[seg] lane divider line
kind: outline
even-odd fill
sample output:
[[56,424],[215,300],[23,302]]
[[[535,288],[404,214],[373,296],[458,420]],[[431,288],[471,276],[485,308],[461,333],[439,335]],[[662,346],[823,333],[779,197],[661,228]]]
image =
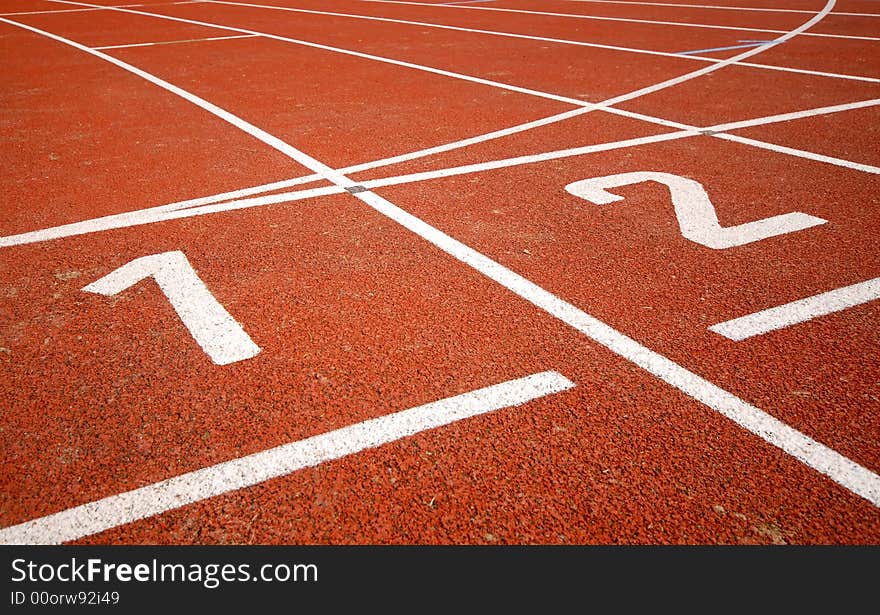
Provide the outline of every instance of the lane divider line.
[[[186,208],[173,207],[175,204],[112,215],[4,237],[0,237],[0,248],[34,243],[98,232],[229,211],[295,201],[349,192],[355,193],[357,185],[372,188],[422,181],[531,163],[601,152],[698,135],[697,131],[681,131],[647,137],[561,150],[430,171],[366,181],[344,188],[335,185],[312,189],[285,192],[262,196],[230,200],[218,203]],[[297,180],[274,183],[276,187],[281,184],[293,185]],[[313,180],[314,176],[305,176],[300,180]],[[211,196],[189,202],[211,200]]]
[[771,151],[824,163],[872,174],[880,174],[880,167],[855,162],[791,147],[784,146],[745,137],[739,135],[720,132],[710,135],[717,138]]
[[[646,49],[554,38],[451,26],[426,22],[403,21],[385,18],[346,14],[329,13],[306,9],[298,9],[289,7],[217,0],[202,0],[207,4],[223,4],[263,9],[310,13],[322,15],[347,17],[378,21],[388,21],[408,25],[506,37],[609,50],[680,59],[691,59],[711,63],[729,62],[727,60],[702,56],[683,56],[676,52],[666,52]],[[880,79],[868,77],[800,69],[778,65],[741,62],[738,58],[734,63],[738,65],[761,69],[871,82],[880,82]],[[68,4],[81,4],[64,0],[48,0]],[[177,19],[163,14],[162,18]],[[142,13],[154,16],[161,15],[150,13]]]
[[745,48],[768,46],[777,44],[771,41],[769,42],[756,42],[731,46],[702,49],[690,51],[677,52],[677,55],[692,55],[702,53],[707,53]]
[[[255,194],[321,180],[319,173],[224,193],[47,228],[8,236],[0,237],[0,248],[33,243],[184,218],[327,196],[344,192],[338,186],[292,191],[250,198],[240,198]],[[369,180],[362,183],[369,188],[377,188],[478,172],[621,149],[706,134],[716,136],[724,131],[880,105],[880,99],[869,100],[735,122],[699,129],[693,129],[613,142],[571,148],[459,166]],[[440,146],[399,156],[338,169],[342,174],[382,167],[387,163],[413,159],[449,147]],[[870,173],[880,174],[880,168],[869,166],[789,148],[787,153]],[[779,149],[763,142],[754,142],[766,149]],[[475,137],[465,141],[478,142],[482,137]],[[745,137],[730,135],[735,142]],[[456,142],[448,146],[455,146],[464,142]]]
[[717,132],[727,131],[750,127],[799,119],[870,107],[880,104],[880,98],[875,98],[854,102],[820,107],[806,110],[756,118],[714,125],[709,128]]
[[[488,11],[512,13],[591,20],[682,27],[754,32],[785,33],[785,30],[768,29],[683,22],[653,20],[630,18],[561,13],[494,7],[463,6],[450,3],[441,4],[395,0],[383,0],[383,3],[432,7],[441,7],[481,11]],[[876,41],[880,38],[827,33],[806,33],[807,36],[862,40]],[[206,0],[212,2],[217,0]]]
[[103,11],[121,8],[127,8],[159,6],[178,5],[203,2],[206,0],[185,0],[183,1],[158,3],[140,4],[95,6],[90,8],[70,9],[49,10],[35,11],[27,11],[0,13],[0,17],[9,17],[29,15],[39,15],[59,13],[66,13],[96,11]]
[[138,43],[93,47],[91,49],[100,50],[121,49],[126,48],[155,46],[210,41],[216,41],[257,37],[260,35],[254,34],[242,34],[238,35],[191,39],[166,41]]
[[[573,2],[604,4],[615,4],[645,6],[657,6],[672,7],[692,9],[709,9],[739,11],[786,13],[811,14],[814,11],[799,9],[765,8],[736,6],[701,5],[677,3],[670,3],[618,0],[566,0]],[[874,17],[880,17],[880,13],[876,14],[872,13],[863,13],[843,12],[833,11],[831,15],[857,16]],[[385,0],[361,0],[369,2],[381,2]]]
[[58,544],[77,539],[240,489],[251,487],[272,479],[394,442],[423,432],[505,408],[517,407],[531,401],[573,388],[575,384],[557,372],[546,371],[383,416],[197,470],[129,491],[84,504],[0,530],[0,544]]
[[[618,96],[599,103],[591,103],[576,99],[463,74],[326,45],[213,23],[125,9],[116,9],[122,12],[246,33],[259,34],[266,38],[287,42],[404,67],[516,92],[567,103],[584,108],[594,108],[619,115],[682,130],[699,130],[693,126],[620,109],[610,106],[670,87],[738,62],[743,59],[762,52],[764,48],[756,48],[717,62],[715,66],[708,67]],[[813,155],[809,152],[729,135],[716,135],[720,138],[728,137],[740,143],[774,151],[870,172],[876,167],[856,163],[848,164],[840,159],[822,155]],[[778,43],[792,38],[820,21],[830,12],[837,0],[828,0],[822,10],[796,29],[776,39]],[[57,3],[84,6],[96,6],[69,0],[48,0]],[[17,22],[6,20],[11,24],[26,27]],[[56,40],[66,40],[56,36]],[[37,33],[42,32],[30,27]]]
[[842,311],[880,298],[880,277],[829,291],[710,326],[709,330],[735,341],[741,341],[749,338],[809,321],[830,314]]
[[[373,209],[424,239],[439,249],[584,335],[730,420],[877,507],[880,507],[880,476],[693,372],[645,346],[511,270],[402,209],[372,191],[351,194]],[[183,89],[122,61],[51,33],[42,34],[91,54],[103,57],[118,67],[127,70],[217,116],[313,170],[325,179],[343,189],[360,185],[332,168],[231,113]],[[828,0],[823,15],[833,7],[835,0]],[[16,22],[9,22],[36,32],[40,31]],[[801,28],[817,21],[815,17]]]

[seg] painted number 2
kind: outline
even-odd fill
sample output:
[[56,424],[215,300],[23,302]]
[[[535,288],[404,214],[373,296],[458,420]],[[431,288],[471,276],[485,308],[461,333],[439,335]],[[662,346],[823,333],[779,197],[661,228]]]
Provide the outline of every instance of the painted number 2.
[[771,237],[801,230],[826,223],[826,220],[799,212],[788,213],[729,227],[723,227],[719,224],[714,207],[702,185],[696,181],[669,173],[643,171],[611,175],[574,182],[566,186],[566,191],[600,206],[624,199],[606,189],[650,181],[654,181],[665,185],[669,188],[675,212],[682,235],[689,240],[713,249],[721,249],[744,245]]

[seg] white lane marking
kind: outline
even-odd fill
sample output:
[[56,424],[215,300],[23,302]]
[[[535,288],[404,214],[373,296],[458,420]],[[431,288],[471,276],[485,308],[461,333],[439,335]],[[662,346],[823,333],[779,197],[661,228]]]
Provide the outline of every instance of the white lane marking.
[[803,158],[834,165],[871,174],[880,174],[880,168],[870,165],[850,161],[804,150],[789,147],[749,138],[734,134],[724,133],[712,134],[713,137],[780,153]]
[[[773,33],[785,33],[787,30],[765,29],[733,26],[715,25],[686,22],[679,22],[589,15],[579,14],[546,12],[542,11],[514,9],[497,7],[467,6],[448,4],[437,4],[407,1],[396,1],[382,0],[387,3],[433,7],[439,7],[479,11],[488,11],[557,17],[602,21],[606,21],[694,28]],[[880,40],[878,37],[873,37],[824,33],[804,33],[808,36],[875,41]],[[230,4],[239,4],[218,0],[207,0],[211,2]]]
[[69,9],[48,10],[36,11],[28,11],[4,13],[0,13],[0,17],[9,17],[25,15],[33,15],[61,13],[67,13],[93,11],[111,10],[117,8],[125,8],[159,6],[176,5],[203,2],[206,0],[185,0],[187,1],[145,4],[111,5],[101,6],[95,5],[91,8]]
[[382,178],[360,182],[362,186],[371,189],[443,178],[459,175],[492,170],[587,154],[596,153],[696,136],[702,134],[697,131],[681,131],[631,139],[616,142],[564,149],[538,154],[520,156],[446,168]]
[[[13,235],[0,238],[0,247],[21,245],[97,232],[285,202],[289,202],[342,193],[344,189],[334,186],[288,192],[252,198],[238,198],[250,195],[312,182],[322,178],[319,174],[300,177],[209,196]],[[396,176],[361,182],[367,189],[410,183],[594,153],[699,135],[708,130],[715,132],[731,126],[739,128],[818,115],[871,106],[880,100],[874,100],[817,108],[800,112],[770,116],[699,129],[675,123],[674,127],[686,127],[679,132],[559,150]],[[375,168],[480,141],[508,131],[516,132],[527,125],[523,125],[428,149],[339,169],[340,173],[350,173]],[[784,153],[869,173],[880,173],[878,168],[762,142],[754,141],[752,145],[776,151],[782,149]],[[579,114],[587,109],[578,109],[571,112],[538,120],[534,123],[550,123],[562,115]],[[640,120],[639,114],[626,114]],[[221,205],[203,206],[224,201]]]
[[[231,200],[217,204],[183,208],[177,203],[113,215],[4,237],[0,237],[0,247],[22,245],[91,233],[184,218],[301,200],[343,193],[345,189],[336,185],[319,188],[286,192],[257,197]],[[672,133],[567,149],[455,167],[360,182],[361,187],[373,188],[415,182],[575,156],[700,135],[698,131],[681,131]],[[275,188],[313,181],[318,174],[271,184]],[[207,202],[215,200],[215,197],[205,197],[181,203]],[[225,193],[217,196],[226,197],[236,193]],[[246,189],[238,192],[246,193],[256,189]],[[340,173],[347,173],[348,169],[339,169]]]
[[[724,60],[717,60],[716,67],[707,67],[658,84],[628,93],[600,103],[591,103],[580,100],[516,86],[463,74],[340,48],[249,30],[212,23],[151,13],[118,9],[123,12],[234,31],[255,34],[272,39],[340,53],[413,69],[489,86],[567,103],[581,107],[589,107],[661,125],[687,130],[697,130],[697,127],[619,109],[605,105],[615,104],[662,89],[705,74],[728,65],[737,64],[738,60],[761,53],[765,48],[754,49]],[[796,36],[822,19],[835,4],[835,0],[828,0],[822,11],[796,29],[774,40],[781,42]],[[839,159],[828,157],[822,157],[822,161],[858,169],[871,168],[857,163],[847,164]],[[48,0],[57,3],[82,5],[83,3],[66,0]],[[799,150],[790,149],[783,152],[798,155]],[[11,24],[20,25],[15,22],[6,20]],[[770,147],[777,147],[772,144],[764,144]],[[39,34],[38,30],[30,28]]]
[[[83,221],[0,238],[0,247],[19,245],[182,218],[318,197],[345,192],[337,186],[295,191],[249,199],[243,197],[321,180],[321,175],[312,174],[228,192]],[[725,130],[780,122],[872,106],[880,103],[880,98],[865,101],[825,107],[717,125],[701,129],[691,128],[680,132],[552,151],[536,154],[379,179],[362,182],[366,187],[373,188],[422,181],[468,173],[490,170],[623,148],[698,135],[707,130],[718,132]],[[341,173],[351,173],[378,168],[504,136],[585,113],[589,109],[581,108],[538,120],[447,144],[339,169]],[[835,159],[837,165],[851,167],[857,163]],[[861,166],[860,170],[872,172],[873,167]],[[203,206],[224,201],[222,205],[210,207]]]
[[191,39],[166,41],[138,43],[129,44],[92,47],[96,50],[102,50],[119,49],[137,47],[155,46],[196,42],[215,41],[257,37],[259,35],[251,34],[237,35]]
[[16,525],[0,529],[0,544],[56,544],[77,539],[236,490],[245,488],[304,469],[380,446],[458,421],[506,408],[519,406],[531,401],[573,388],[575,384],[557,372],[546,371],[383,416],[191,472]]
[[[734,61],[736,57],[724,60],[710,57],[683,55],[677,53],[663,52],[626,47],[557,39],[547,39],[547,42],[567,43],[584,46],[611,50],[668,57],[727,65],[731,64],[766,70],[786,72],[876,83],[880,83],[880,79],[876,78],[802,69],[783,66]],[[209,25],[214,28],[232,31],[252,33],[266,38],[320,48],[404,66],[412,66],[407,63],[377,56],[373,56],[339,48],[323,46],[315,43],[234,27],[159,14],[121,9],[114,7],[101,7],[107,9],[118,10],[135,14],[201,25]],[[421,69],[438,74],[457,75],[459,79],[465,77],[460,74],[421,66]],[[67,0],[47,0],[51,2],[71,5],[98,6]],[[522,35],[508,35],[521,38],[535,38]],[[200,0],[200,3],[210,4],[213,0]],[[428,27],[440,27],[435,24],[422,24]],[[282,9],[289,7],[272,7]],[[507,89],[513,89],[512,85]]]
[[714,249],[725,249],[743,245],[825,224],[826,220],[799,212],[792,212],[729,227],[721,227],[714,206],[703,186],[697,181],[669,173],[649,171],[637,171],[581,180],[569,184],[564,188],[571,194],[595,204],[602,205],[624,200],[621,196],[611,193],[607,189],[651,181],[661,183],[668,187],[682,236],[696,243]]
[[[215,195],[13,235],[0,238],[0,247],[20,245],[164,221],[338,194],[345,191],[337,186],[294,191],[247,199],[238,198],[265,191],[281,189],[322,179],[319,174],[305,176]],[[410,183],[595,153],[700,135],[708,131],[719,133],[723,130],[761,125],[873,106],[880,104],[880,98],[865,101],[817,108],[786,114],[775,115],[700,128],[674,123],[673,127],[684,127],[682,131],[600,144],[558,150],[447,168],[364,181],[360,184],[371,189],[380,187]],[[341,173],[351,173],[375,168],[459,147],[519,131],[531,124],[551,123],[561,117],[579,115],[588,109],[577,109],[570,112],[487,134],[432,148],[339,169]],[[880,168],[758,141],[751,141],[749,145],[868,173],[880,174]],[[745,138],[734,135],[731,140],[737,142]],[[627,114],[636,119],[642,119],[639,114]],[[225,201],[219,205],[203,205]],[[720,133],[712,135],[721,138]]]
[[491,259],[431,226],[372,192],[363,192],[355,195],[378,211],[537,307],[572,327],[586,336],[724,416],[765,441],[777,447],[876,506],[880,506],[880,476],[780,421],[774,417],[634,340]]
[[[260,35],[267,38],[340,53],[346,55],[363,58],[490,86],[584,107],[598,107],[602,110],[628,117],[638,118],[648,122],[687,130],[696,128],[688,125],[591,103],[575,99],[453,72],[335,47],[212,23],[124,9],[114,9],[122,12],[240,32]],[[739,59],[761,53],[764,48],[757,48],[718,62],[715,67],[708,67],[659,84],[628,93],[610,100],[620,102],[680,83],[689,78],[697,77],[727,65],[733,64]],[[873,173],[872,167],[835,158],[761,142],[753,139],[736,138],[739,142],[780,152]],[[775,40],[779,41],[788,40],[821,20],[834,6],[836,0],[829,0],[821,11],[798,28]],[[0,19],[13,25],[17,25],[51,37],[62,42],[67,40],[13,21]],[[66,0],[48,0],[55,3],[83,5],[83,3]],[[734,137],[730,135],[718,134],[717,138]],[[70,40],[72,46],[79,45]],[[79,46],[83,50],[89,49]],[[610,104],[607,100],[604,104]]]
[[14,17],[18,16],[63,13],[83,12],[90,11],[109,10],[109,7],[96,7],[92,8],[68,9],[35,11],[0,13],[0,17]]
[[[669,3],[649,2],[618,0],[567,0],[569,1],[585,3],[610,4],[615,4],[645,6],[655,6],[674,7],[692,9],[709,9],[739,11],[812,14],[813,11],[798,9],[766,8],[729,6],[684,4],[682,3]],[[880,14],[866,13],[838,12],[834,11],[831,15],[875,17],[880,16]],[[381,0],[362,0],[365,1],[383,1]]]
[[826,315],[841,311],[880,298],[880,277],[840,288],[747,315],[710,326],[710,330],[734,341],[739,341],[798,324]]
[[[80,235],[95,232],[118,229],[147,224],[253,207],[340,193],[345,191],[337,186],[329,186],[320,188],[296,191],[296,199],[291,199],[288,192],[282,195],[269,195],[244,199],[238,199],[218,204],[184,208],[176,207],[178,203],[106,216],[97,218],[4,237],[0,237],[0,248],[27,244]],[[214,196],[190,201],[214,201]]]
[[[630,338],[601,321],[553,295],[530,281],[405,211],[373,192],[368,190],[352,192],[353,196],[433,245],[593,340],[731,420],[765,441],[777,447],[857,495],[880,507],[880,476],[780,421],[774,417]],[[284,152],[341,188],[350,188],[358,185],[343,174],[199,97],[132,66],[68,40],[72,45],[88,53],[101,55],[119,67],[145,77],[149,81],[174,93],[259,138],[273,147],[284,146]],[[823,12],[832,8],[836,0],[828,0]],[[47,33],[51,37],[64,43],[63,38]],[[13,25],[31,28],[11,21]]]
[[[795,68],[784,66],[780,66],[747,62],[735,62],[734,64],[738,66],[783,72],[787,72],[815,76],[872,83],[880,83],[880,79],[871,77],[851,75],[846,74],[812,70]],[[685,56],[685,57],[713,62],[719,60],[712,58],[697,56]]]
[[216,365],[224,365],[251,358],[259,354],[260,350],[238,323],[215,298],[196,273],[182,251],[172,251],[164,253],[141,257],[131,261],[83,288],[83,291],[109,296],[113,296],[147,278],[152,277],[194,339]]
[[720,131],[727,131],[773,123],[785,122],[810,117],[875,106],[880,104],[880,98],[816,108],[801,111],[775,115],[715,125],[708,128],[709,130]]

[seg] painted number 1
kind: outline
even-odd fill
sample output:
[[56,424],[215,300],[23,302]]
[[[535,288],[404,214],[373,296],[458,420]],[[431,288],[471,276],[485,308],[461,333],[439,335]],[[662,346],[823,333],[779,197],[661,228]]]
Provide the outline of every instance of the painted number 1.
[[826,223],[826,220],[799,212],[788,213],[729,227],[720,227],[714,207],[702,185],[696,181],[669,173],[644,171],[619,174],[577,181],[566,186],[567,192],[596,204],[607,204],[624,199],[606,189],[650,181],[654,181],[665,185],[669,188],[675,212],[682,235],[689,240],[713,249],[721,249],[744,245],[771,237],[794,232]]
[[217,301],[196,273],[183,253],[179,251],[172,251],[135,259],[96,281],[84,287],[83,291],[112,296],[149,277],[153,278],[195,340],[208,355],[215,364],[223,365],[250,358],[259,353],[261,349],[256,345],[238,323]]

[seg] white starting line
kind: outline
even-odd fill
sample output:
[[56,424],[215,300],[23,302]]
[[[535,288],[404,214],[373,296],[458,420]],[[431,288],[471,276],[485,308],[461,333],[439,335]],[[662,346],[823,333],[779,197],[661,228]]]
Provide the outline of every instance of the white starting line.
[[56,544],[77,539],[232,491],[252,486],[303,469],[396,441],[415,434],[503,408],[512,407],[575,387],[574,383],[557,372],[547,371],[384,416],[184,474],[130,491],[111,496],[0,530],[0,544]]
[[734,341],[741,341],[751,337],[788,327],[872,301],[880,298],[880,277],[837,289],[713,325],[708,329]]

